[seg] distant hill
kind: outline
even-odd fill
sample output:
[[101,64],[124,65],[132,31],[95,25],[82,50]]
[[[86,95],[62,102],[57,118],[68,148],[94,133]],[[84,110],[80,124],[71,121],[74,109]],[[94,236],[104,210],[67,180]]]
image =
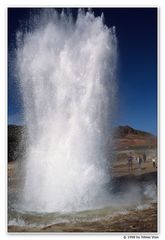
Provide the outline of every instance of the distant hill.
[[[139,148],[143,147],[148,148],[155,148],[157,144],[157,138],[153,135],[147,132],[142,131],[132,128],[129,126],[119,126],[114,129],[114,145],[116,150],[130,149],[133,148]],[[26,139],[27,135],[26,133],[26,129],[24,126],[10,125],[8,127],[8,161],[14,161],[18,159],[20,159],[24,156],[26,148]]]
[[129,135],[143,136],[146,137],[146,136],[148,137],[152,137],[154,136],[150,133],[143,131],[135,129],[127,125],[125,126],[119,126],[114,129],[115,135],[116,138],[120,138],[125,137]]
[[139,148],[143,148],[141,147],[148,148],[155,148],[157,145],[157,137],[153,135],[150,133],[144,131],[138,130],[126,125],[127,126],[120,126],[115,128],[114,130],[114,134],[115,148],[118,149],[122,149]]

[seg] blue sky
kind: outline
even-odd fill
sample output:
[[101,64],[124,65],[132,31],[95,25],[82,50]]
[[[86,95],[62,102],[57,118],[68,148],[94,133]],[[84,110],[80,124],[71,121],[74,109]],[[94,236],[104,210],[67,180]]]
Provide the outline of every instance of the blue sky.
[[[105,24],[110,27],[112,26],[116,26],[117,37],[118,41],[118,53],[119,57],[118,68],[118,106],[117,115],[115,121],[115,125],[129,125],[137,129],[138,129],[150,132],[156,135],[157,133],[157,9],[155,8],[92,8],[96,16],[100,15],[103,11],[105,18]],[[23,124],[23,115],[21,99],[16,78],[14,77],[11,59],[13,59],[15,46],[15,34],[19,27],[22,20],[26,20],[30,14],[29,9],[15,8],[16,9],[11,8],[8,12],[8,47],[9,51],[8,78],[8,120],[9,124]],[[72,9],[73,14],[76,14],[77,10],[76,9]]]

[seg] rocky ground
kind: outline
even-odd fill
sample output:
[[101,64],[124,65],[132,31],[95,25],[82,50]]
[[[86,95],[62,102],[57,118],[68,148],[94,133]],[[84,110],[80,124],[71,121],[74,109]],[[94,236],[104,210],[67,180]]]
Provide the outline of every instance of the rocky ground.
[[26,228],[28,227],[13,226],[9,226],[8,228],[8,232],[157,232],[157,206],[156,204],[152,204],[149,208],[141,210],[130,211],[129,213],[124,214],[120,214],[116,216],[109,217],[108,219],[89,222],[84,222],[72,224],[64,223],[55,224],[47,226],[42,228],[32,227]]

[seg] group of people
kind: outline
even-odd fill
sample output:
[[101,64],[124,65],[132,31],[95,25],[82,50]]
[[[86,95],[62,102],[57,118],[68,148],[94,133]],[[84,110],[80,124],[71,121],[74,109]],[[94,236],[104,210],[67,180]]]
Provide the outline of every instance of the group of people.
[[135,158],[135,162],[136,160],[139,165],[140,168],[143,161],[145,164],[147,157],[145,153],[142,155],[136,156],[132,156],[132,153],[130,153],[128,157],[128,168],[129,170],[133,170],[133,161]]

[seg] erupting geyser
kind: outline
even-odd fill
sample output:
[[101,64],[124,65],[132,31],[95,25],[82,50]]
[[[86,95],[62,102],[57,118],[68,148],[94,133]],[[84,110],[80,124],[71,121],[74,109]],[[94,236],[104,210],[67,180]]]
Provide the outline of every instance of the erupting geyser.
[[79,210],[97,207],[103,203],[104,195],[106,191],[104,187],[109,179],[109,174],[107,170],[106,147],[108,140],[110,143],[111,129],[111,123],[113,114],[115,93],[116,86],[115,82],[116,58],[116,43],[115,28],[109,29],[103,22],[103,17],[95,17],[91,11],[86,12],[79,10],[76,20],[72,18],[71,14],[65,14],[64,10],[61,14],[54,10],[43,10],[29,23],[31,25],[28,30],[23,29],[17,32],[17,72],[20,84],[24,105],[24,112],[28,136],[28,143],[24,171],[25,169],[25,180],[22,192],[22,200],[25,209],[29,210],[46,212],[57,211],[70,211]]

